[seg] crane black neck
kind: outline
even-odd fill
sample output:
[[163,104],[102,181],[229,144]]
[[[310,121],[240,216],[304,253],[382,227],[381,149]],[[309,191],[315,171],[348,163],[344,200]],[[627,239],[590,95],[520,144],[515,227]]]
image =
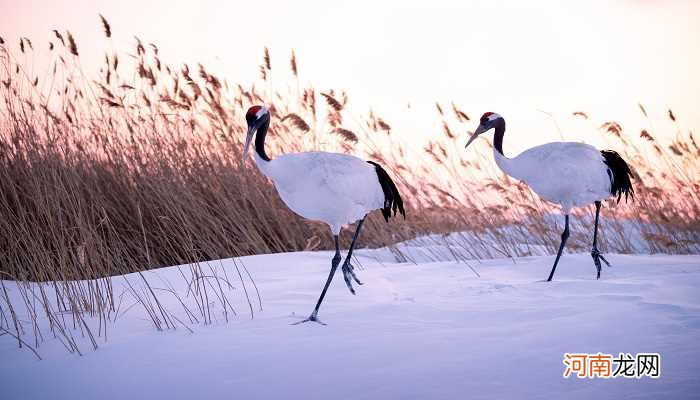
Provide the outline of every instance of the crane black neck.
[[264,121],[261,124],[257,131],[255,139],[255,150],[258,155],[262,160],[270,162],[271,160],[267,155],[265,151],[265,140],[267,132],[269,127],[270,121],[269,117],[266,117]]
[[495,131],[494,136],[494,147],[501,155],[505,156],[502,149],[503,139],[505,131],[505,120],[502,118],[498,118],[494,123],[494,127]]

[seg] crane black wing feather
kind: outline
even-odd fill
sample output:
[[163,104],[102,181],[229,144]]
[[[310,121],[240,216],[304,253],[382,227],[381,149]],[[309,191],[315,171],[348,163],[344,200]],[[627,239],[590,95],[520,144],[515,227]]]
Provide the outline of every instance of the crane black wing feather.
[[386,222],[387,222],[392,215],[392,210],[395,217],[398,210],[405,219],[405,212],[402,199],[398,190],[398,189],[391,178],[383,167],[376,163],[371,161],[366,161],[374,166],[378,177],[378,179],[384,193],[385,198],[383,206],[381,210]]
[[632,186],[631,179],[633,175],[626,161],[616,152],[612,150],[602,150],[601,153],[604,158],[604,162],[608,167],[611,183],[611,187],[610,192],[613,196],[617,196],[618,204],[623,193],[625,195],[625,199],[627,202],[628,196],[634,199],[634,190]]

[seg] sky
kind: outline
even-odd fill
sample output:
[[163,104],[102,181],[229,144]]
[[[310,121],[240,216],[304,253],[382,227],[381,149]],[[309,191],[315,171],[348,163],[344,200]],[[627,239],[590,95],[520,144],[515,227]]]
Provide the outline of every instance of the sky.
[[[0,0],[0,34],[15,47],[20,36],[30,37],[36,45],[46,46],[52,29],[71,30],[76,36],[83,63],[101,62],[104,49],[133,50],[135,36],[158,45],[163,59],[172,64],[200,62],[233,83],[250,83],[257,79],[264,46],[271,48],[274,84],[282,86],[292,83],[288,69],[290,52],[294,48],[299,62],[301,81],[322,90],[333,88],[349,91],[351,112],[362,114],[373,108],[395,128],[417,136],[440,131],[434,103],[454,101],[473,118],[488,110],[502,114],[517,139],[505,144],[516,152],[530,145],[585,134],[592,124],[571,118],[572,111],[586,111],[597,124],[617,119],[628,129],[650,128],[639,112],[638,102],[646,106],[657,134],[676,132],[666,117],[668,108],[673,109],[683,130],[700,128],[700,23],[700,2],[647,0],[570,2],[550,1],[306,1],[171,1]],[[98,12],[110,21],[114,34],[111,45],[102,35]]]

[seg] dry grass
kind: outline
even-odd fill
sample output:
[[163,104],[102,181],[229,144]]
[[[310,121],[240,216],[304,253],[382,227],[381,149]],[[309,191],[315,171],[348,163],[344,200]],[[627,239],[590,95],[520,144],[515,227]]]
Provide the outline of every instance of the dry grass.
[[[348,152],[382,163],[394,176],[407,204],[408,220],[386,226],[377,214],[370,217],[361,238],[361,246],[383,247],[424,234],[476,230],[485,240],[469,244],[468,252],[474,259],[495,253],[504,256],[528,255],[529,244],[540,244],[553,252],[561,229],[548,215],[555,209],[538,199],[527,187],[508,178],[495,168],[483,141],[467,154],[462,145],[474,121],[453,103],[449,108],[436,104],[443,132],[419,148],[396,136],[403,134],[373,112],[359,117],[348,110],[348,95],[341,91],[300,88],[298,80],[289,92],[269,94],[255,86],[234,85],[208,72],[204,66],[175,68],[161,62],[156,45],[145,45],[137,39],[133,65],[121,62],[118,54],[107,53],[98,78],[92,79],[80,68],[78,46],[72,34],[55,31],[56,42],[49,45],[52,63],[43,76],[31,76],[32,67],[11,52],[8,43],[0,40],[0,92],[2,96],[0,134],[0,275],[19,284],[31,322],[21,322],[3,284],[0,299],[0,328],[22,343],[27,330],[34,330],[35,346],[41,342],[36,321],[43,314],[69,351],[79,352],[71,333],[75,327],[94,337],[84,318],[100,318],[98,337],[106,335],[107,321],[117,317],[120,302],[112,289],[112,277],[133,272],[128,295],[143,309],[157,330],[212,322],[212,305],[227,319],[234,312],[226,292],[233,287],[224,270],[205,270],[200,261],[262,253],[329,248],[329,234],[326,225],[301,220],[283,205],[271,184],[252,167],[240,161],[246,108],[263,102],[271,108],[273,119],[269,138],[270,154],[314,150]],[[609,252],[629,252],[637,248],[628,230],[640,232],[645,245],[652,252],[696,253],[699,235],[700,149],[693,135],[680,130],[671,142],[658,141],[650,128],[638,134],[625,131],[618,121],[603,122],[597,132],[635,167],[636,204],[605,209],[601,248]],[[192,310],[173,289],[152,286],[140,271],[160,266],[186,264],[182,276],[193,289],[185,296],[196,300]],[[587,251],[593,222],[590,210],[581,211],[568,248]],[[189,321],[181,321],[158,301],[165,294],[177,296]],[[249,273],[238,269],[238,281],[245,290],[251,317],[255,308],[245,284],[254,285]],[[267,48],[260,68],[263,80],[270,80],[272,65]],[[34,51],[30,39],[21,39],[21,53]],[[112,30],[104,18],[100,19],[108,41]],[[296,80],[297,60],[293,53],[289,64]],[[579,110],[571,118],[590,118]],[[507,236],[502,233],[505,225],[512,225]],[[392,246],[399,260],[404,256]]]

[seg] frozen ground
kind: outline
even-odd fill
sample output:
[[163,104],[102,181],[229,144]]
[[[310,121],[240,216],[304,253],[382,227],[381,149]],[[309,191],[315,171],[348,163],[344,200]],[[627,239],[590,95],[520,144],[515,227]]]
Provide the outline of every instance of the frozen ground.
[[[588,254],[564,255],[554,282],[544,283],[554,257],[535,257],[469,262],[481,275],[480,279],[463,263],[388,263],[374,251],[361,251],[359,277],[365,283],[353,297],[338,274],[319,313],[326,326],[315,324],[289,325],[310,313],[329,270],[331,253],[323,252],[254,256],[243,259],[261,291],[264,309],[252,319],[243,313],[228,324],[192,325],[194,335],[183,329],[158,333],[135,307],[117,320],[96,352],[85,348],[83,357],[67,353],[56,339],[48,339],[38,349],[45,360],[39,361],[28,351],[20,350],[8,335],[0,336],[0,399],[326,399],[637,398],[696,398],[700,397],[700,256],[631,256],[608,254],[614,268],[604,268],[601,281],[594,280],[594,267]],[[661,353],[661,375],[660,379],[562,379],[564,352],[595,353]],[[156,271],[161,278],[176,280],[177,271],[171,268]],[[10,284],[11,297],[18,295]]]

